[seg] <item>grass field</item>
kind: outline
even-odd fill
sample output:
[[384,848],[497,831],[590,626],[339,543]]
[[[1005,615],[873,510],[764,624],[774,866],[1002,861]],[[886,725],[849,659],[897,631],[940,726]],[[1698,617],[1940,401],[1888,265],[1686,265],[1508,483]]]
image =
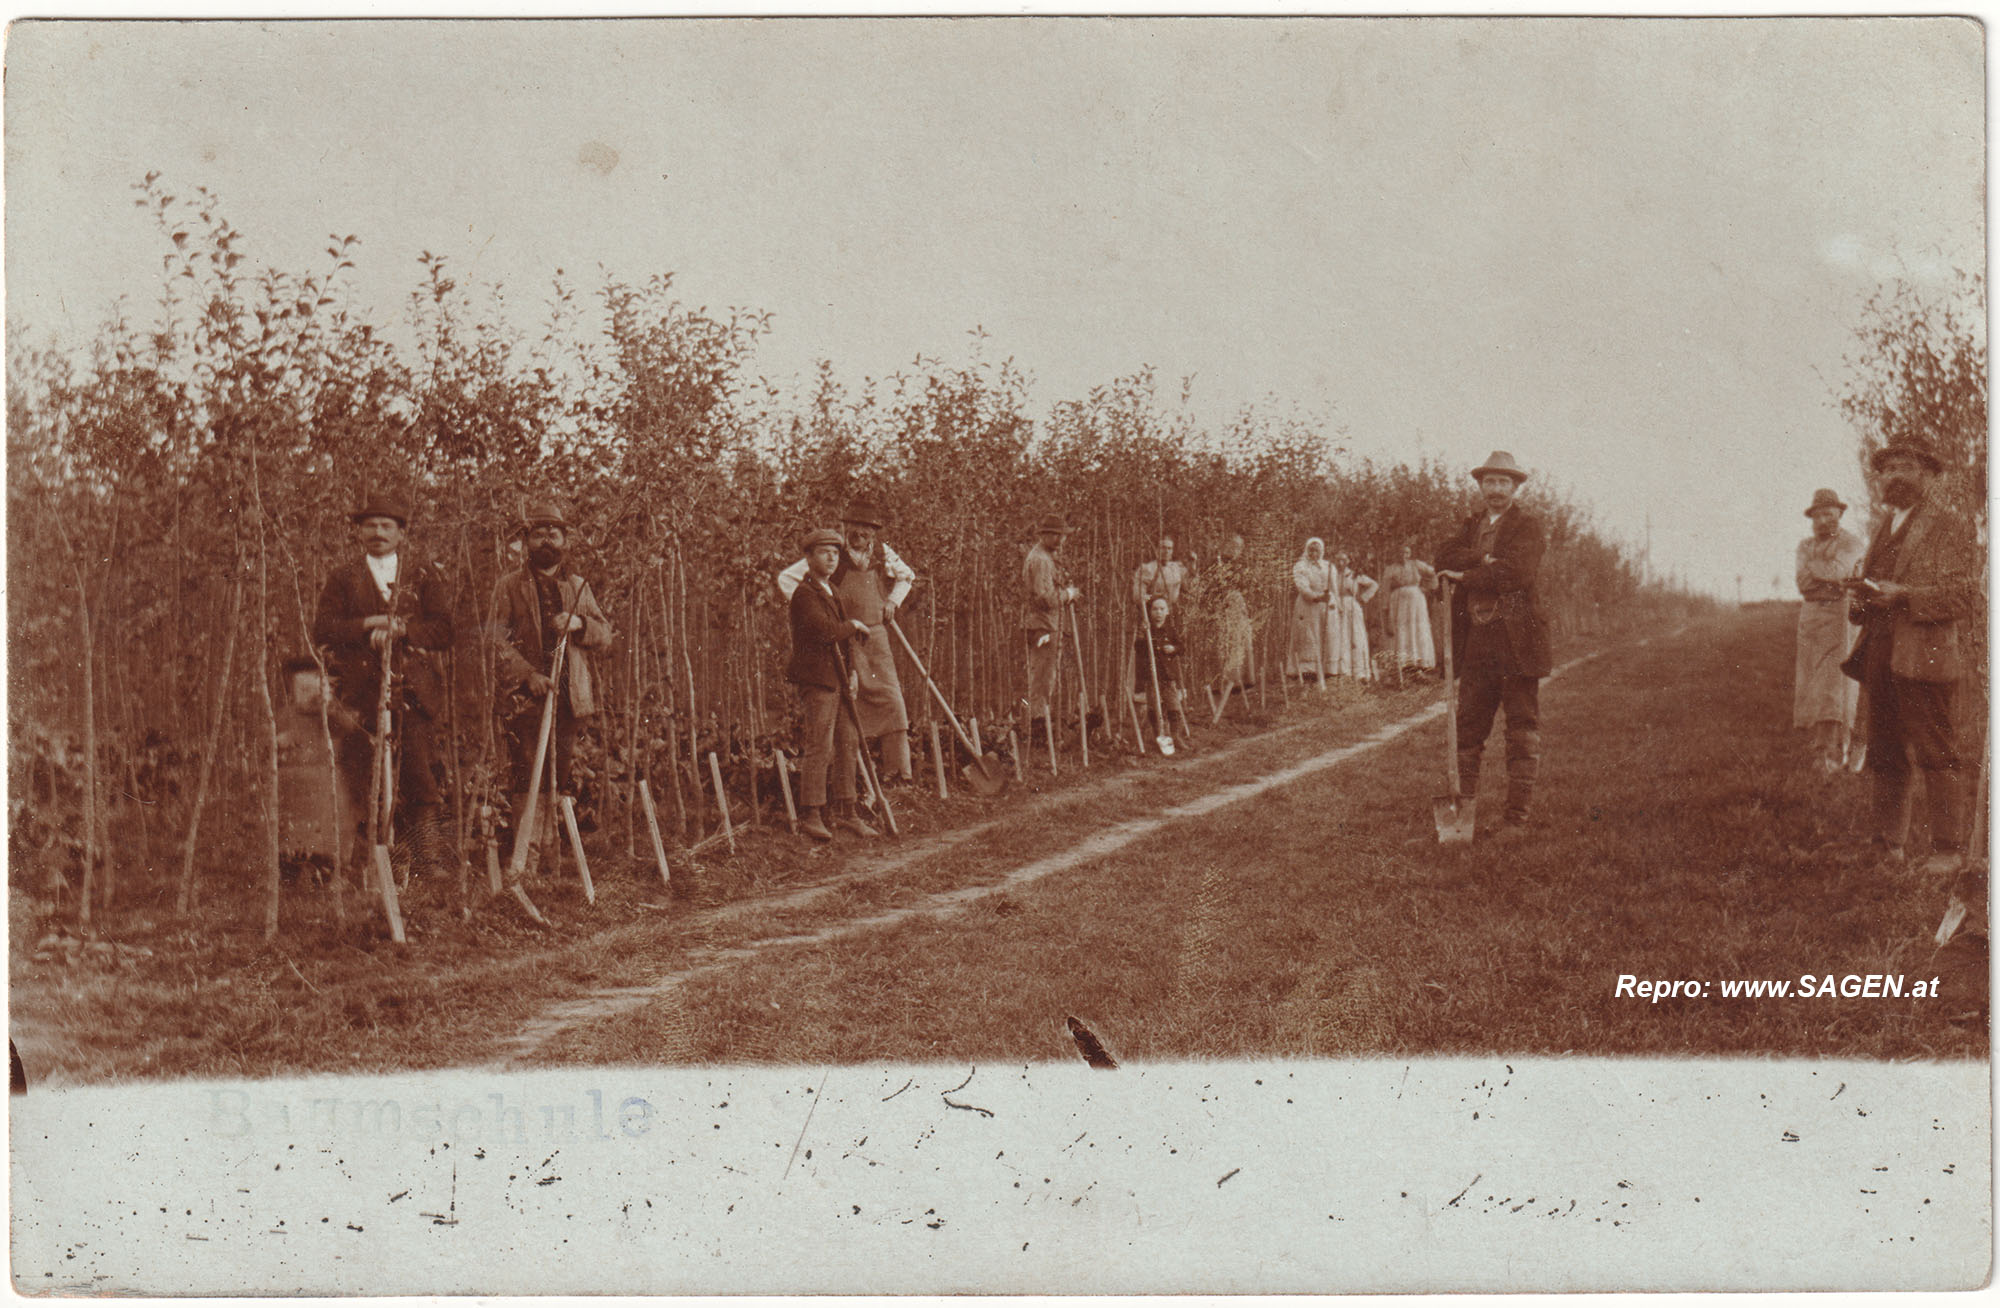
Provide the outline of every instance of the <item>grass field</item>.
[[[650,870],[605,859],[595,910],[561,887],[546,894],[564,930],[554,939],[492,909],[463,924],[440,906],[433,930],[404,954],[324,928],[273,952],[245,940],[206,948],[198,970],[163,942],[151,957],[54,967],[26,959],[16,910],[13,1023],[25,1057],[64,1079],[495,1064],[1047,1060],[1078,1056],[1063,1019],[1078,1016],[1122,1059],[1444,1053],[1769,1054],[1925,1058],[1986,1056],[1984,937],[1932,945],[1946,890],[1911,870],[1840,867],[1824,847],[1859,834],[1865,780],[1807,772],[1789,724],[1792,608],[1762,605],[1638,645],[1616,645],[1543,686],[1544,767],[1535,840],[1508,846],[1438,847],[1427,805],[1441,778],[1442,727],[1435,717],[1371,746],[1370,738],[1435,703],[1436,685],[1340,693],[1208,738],[1202,751],[1084,774],[996,800],[905,801],[906,840],[862,855],[807,850],[770,831],[671,900]],[[1944,981],[1939,999],[1636,999],[1613,994],[1621,974],[1706,981],[1878,973]],[[1500,786],[1497,732],[1488,754],[1486,799]]]

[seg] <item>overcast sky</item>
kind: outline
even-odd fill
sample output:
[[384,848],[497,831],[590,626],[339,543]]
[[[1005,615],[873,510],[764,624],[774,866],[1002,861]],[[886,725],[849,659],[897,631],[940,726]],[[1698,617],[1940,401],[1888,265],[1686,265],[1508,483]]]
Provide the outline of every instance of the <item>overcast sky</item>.
[[209,186],[261,265],[315,271],[329,232],[360,236],[358,299],[396,320],[424,249],[449,256],[461,281],[505,284],[524,331],[539,332],[554,270],[632,278],[670,269],[688,302],[772,311],[756,371],[789,380],[824,356],[851,382],[893,371],[921,351],[963,361],[975,324],[1033,375],[1035,411],[1150,363],[1170,385],[1193,373],[1196,409],[1214,422],[1267,395],[1333,414],[1353,452],[1391,458],[1436,454],[1468,467],[1497,445],[1575,492],[1613,535],[1637,541],[1650,511],[1656,563],[1718,593],[1763,597],[1785,576],[1814,486],[1862,495],[1851,433],[1831,405],[1863,301],[1891,276],[1947,290],[1953,270],[1984,268],[1983,32],[1966,20],[1112,20],[15,25],[6,54],[6,255],[8,327],[32,340],[86,341],[122,293],[142,312],[157,296],[161,249],[129,187],[151,169],[179,193]]

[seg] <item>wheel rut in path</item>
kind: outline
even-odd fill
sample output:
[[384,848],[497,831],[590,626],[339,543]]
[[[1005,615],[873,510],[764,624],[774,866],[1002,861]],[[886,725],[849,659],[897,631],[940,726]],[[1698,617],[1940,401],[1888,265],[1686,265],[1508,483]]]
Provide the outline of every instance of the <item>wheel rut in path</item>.
[[[494,1065],[502,1069],[523,1066],[548,1042],[569,1029],[620,1015],[666,997],[685,982],[721,971],[772,949],[822,944],[861,932],[892,927],[917,917],[949,918],[985,898],[1017,890],[1043,878],[1104,858],[1176,822],[1199,818],[1344,763],[1394,741],[1442,716],[1446,703],[1441,700],[1353,741],[1142,817],[1117,822],[1057,852],[1029,861],[992,881],[928,895],[914,903],[868,915],[843,918],[810,931],[762,938],[736,947],[695,947],[688,964],[641,985],[598,988],[548,1007],[499,1044]],[[932,854],[967,843],[1033,813],[1071,806],[1115,788],[1136,786],[1140,779],[1129,775],[1110,779],[1082,795],[1070,791],[1030,807],[944,833],[830,880],[789,893],[734,904],[717,911],[711,920],[725,920],[748,911],[805,906],[845,885],[906,866]],[[1307,722],[1254,737],[1190,762],[1209,766],[1315,724]],[[1557,677],[1614,650],[1600,649],[1563,663],[1550,674]],[[1645,637],[1613,649],[1644,648],[1656,637]],[[1658,638],[1678,637],[1684,626]]]

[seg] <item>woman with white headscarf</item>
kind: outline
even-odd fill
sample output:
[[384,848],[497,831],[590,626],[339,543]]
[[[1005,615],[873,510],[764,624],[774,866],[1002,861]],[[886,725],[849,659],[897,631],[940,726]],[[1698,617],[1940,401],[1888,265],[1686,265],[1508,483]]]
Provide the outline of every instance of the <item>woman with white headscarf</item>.
[[1324,542],[1318,537],[1308,538],[1301,556],[1292,567],[1294,598],[1291,645],[1286,671],[1290,676],[1315,678],[1333,674],[1340,644],[1339,613],[1333,603],[1335,580],[1332,564],[1324,558]]

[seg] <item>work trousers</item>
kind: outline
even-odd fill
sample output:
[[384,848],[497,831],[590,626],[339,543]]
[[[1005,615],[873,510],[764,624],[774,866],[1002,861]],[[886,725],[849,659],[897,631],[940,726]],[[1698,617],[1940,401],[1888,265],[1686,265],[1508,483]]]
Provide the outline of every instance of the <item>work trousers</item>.
[[1961,852],[1965,840],[1964,791],[1954,719],[1956,685],[1883,675],[1867,682],[1867,768],[1872,775],[1874,834],[1885,843],[1900,847],[1906,840],[1912,788],[1912,760],[1924,773],[1932,845],[1937,852]]
[[858,734],[837,690],[803,685],[800,689],[804,720],[801,761],[801,803],[812,809],[827,804],[830,774],[833,799],[851,802],[856,796],[856,770],[859,764]]
[[1023,634],[1026,646],[1028,683],[1027,700],[1031,718],[1037,720],[1052,704],[1060,662],[1063,639],[1059,631],[1024,630]]
[[[439,805],[442,795],[431,719],[415,711],[401,713],[395,737],[398,809],[406,822],[412,820],[415,810]],[[338,742],[339,764],[350,795],[356,797],[356,814],[363,832],[372,799],[369,789],[373,763],[374,735],[364,730],[346,733]]]
[[1483,748],[1497,712],[1504,709],[1507,769],[1506,820],[1516,822],[1525,819],[1533,794],[1539,766],[1539,678],[1506,675],[1500,665],[1476,664],[1460,670],[1457,721],[1458,764],[1462,794],[1476,795]]
[[[503,720],[503,733],[508,751],[511,794],[521,795],[529,789],[535,749],[538,742],[542,709],[537,705]],[[575,794],[572,770],[573,751],[578,722],[565,696],[559,696],[548,756],[539,788],[545,793],[550,787],[550,771],[552,767],[556,788],[562,793]]]

